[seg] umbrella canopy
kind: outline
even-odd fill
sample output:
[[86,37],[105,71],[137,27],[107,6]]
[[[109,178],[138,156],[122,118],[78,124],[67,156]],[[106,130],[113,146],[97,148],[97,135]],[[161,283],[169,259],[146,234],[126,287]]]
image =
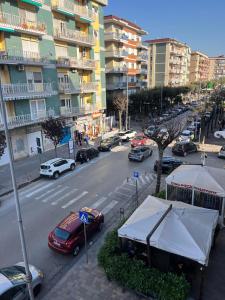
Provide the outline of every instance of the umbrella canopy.
[[181,165],[170,174],[166,179],[166,183],[169,185],[175,186],[183,188],[191,189],[193,188],[201,192],[211,194],[220,197],[225,197],[225,173],[222,169],[205,166],[197,165]]
[[146,239],[150,231],[151,231],[168,208],[171,203],[173,207],[150,238],[150,245],[159,249],[191,259],[198,262],[203,265],[207,265],[215,228],[218,220],[218,211],[197,207],[183,203],[183,202],[163,200],[149,195],[145,200],[118,231],[119,238],[121,237],[147,244]]

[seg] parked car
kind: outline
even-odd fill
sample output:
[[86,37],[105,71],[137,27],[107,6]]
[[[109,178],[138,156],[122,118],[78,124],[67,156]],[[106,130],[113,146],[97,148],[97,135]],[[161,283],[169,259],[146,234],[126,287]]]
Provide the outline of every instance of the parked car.
[[[53,231],[51,231],[48,237],[48,246],[52,249],[65,254],[73,254],[74,256],[78,255],[81,247],[84,243],[84,227],[82,223],[79,218],[79,213],[75,212],[70,212],[70,214],[65,218],[57,225]],[[87,213],[89,217],[89,223],[90,224],[86,225],[87,235],[88,238],[92,236],[93,234],[101,229],[104,222],[104,218],[103,214],[95,209],[85,207],[80,210]]]
[[[13,299],[18,300],[29,300],[29,295],[26,283],[26,274],[24,265],[23,261],[13,266],[1,268],[0,271],[0,300],[9,300]],[[40,292],[43,281],[44,274],[38,269],[32,265],[29,265],[29,269],[31,273],[32,277],[32,284],[33,292],[35,296]]]
[[182,132],[178,139],[180,140],[178,141],[188,141],[188,142],[194,139],[194,133],[192,131],[188,130],[186,130],[182,131]]
[[98,149],[100,151],[109,151],[114,147],[120,145],[121,145],[121,141],[120,137],[116,135],[116,136],[111,137],[101,141],[99,146]]
[[152,150],[150,147],[144,146],[138,146],[140,147],[136,147],[132,149],[131,150],[128,155],[128,158],[131,162],[131,160],[138,161],[142,162],[145,158],[147,158],[151,156],[153,151]]
[[69,170],[73,171],[75,168],[76,164],[74,160],[72,159],[54,158],[56,159],[53,159],[41,164],[40,169],[40,175],[43,176],[51,177],[55,179],[57,179],[60,175],[61,174],[66,171]]
[[145,132],[146,135],[152,135],[155,131],[157,127],[155,125],[151,125],[147,127],[144,132]]
[[96,149],[92,147],[90,148],[83,148],[79,150],[78,151],[76,157],[76,162],[78,162],[82,163],[87,162],[92,159],[96,157],[98,157],[99,153],[100,152]]
[[172,153],[179,156],[184,156],[184,157],[188,155],[190,153],[197,152],[198,150],[196,145],[192,142],[177,142],[172,148]]
[[135,138],[131,140],[131,147],[144,146],[145,146],[148,140],[148,139],[145,135],[141,134],[143,135],[137,135],[134,137]]
[[128,130],[126,131],[122,131],[118,133],[118,134],[120,138],[123,142],[129,141],[130,139],[134,138],[137,133],[136,131],[132,130]]
[[[169,173],[171,172],[179,166],[183,164],[183,162],[182,161],[177,159],[173,157],[163,157],[162,160],[162,173]],[[154,171],[158,172],[157,171],[159,162],[160,161],[156,160],[154,166]]]
[[225,158],[225,146],[221,147],[220,152],[219,150],[218,157],[221,158]]

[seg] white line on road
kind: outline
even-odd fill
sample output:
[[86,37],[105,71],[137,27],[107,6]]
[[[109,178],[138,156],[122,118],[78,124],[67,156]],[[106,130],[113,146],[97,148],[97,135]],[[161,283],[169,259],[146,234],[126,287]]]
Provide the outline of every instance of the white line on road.
[[24,189],[20,191],[19,192],[20,195],[23,195],[34,190],[35,189],[41,186],[43,186],[43,181],[40,182],[35,185],[33,185]]
[[63,206],[61,207],[64,209],[71,205],[87,194],[89,193],[86,191],[85,191],[80,194],[80,195],[73,199]]
[[125,190],[131,192],[132,192],[131,188],[129,187],[125,187],[124,185],[120,187],[120,189]]
[[45,189],[53,185],[54,184],[56,183],[50,183],[48,184],[43,186],[39,188],[34,190],[34,191],[27,194],[26,196],[27,198],[32,196],[37,193],[43,190],[44,189]]
[[113,200],[112,199],[111,203],[109,203],[102,211],[101,210],[102,214],[106,215],[118,202],[119,201]]
[[65,190],[69,188],[67,185],[66,187],[62,188],[60,188],[62,189],[52,194],[43,200],[42,201],[43,203],[47,203],[49,200],[58,195],[65,191]]
[[64,195],[53,202],[52,201],[51,205],[57,205],[60,201],[64,200],[64,199],[72,194],[78,190],[79,189],[75,188],[73,189],[69,192],[65,194]]
[[142,175],[139,177],[139,178],[143,185],[146,184],[146,183]]
[[[50,193],[55,191],[57,189],[55,188],[53,189],[51,189],[47,191],[41,195],[37,197],[34,198],[37,200],[38,200],[44,197]],[[61,185],[56,186],[60,188],[63,186]]]
[[103,197],[99,199],[91,206],[94,208],[98,208],[101,204],[107,200],[107,197]]
[[128,195],[126,192],[126,194],[119,191],[115,191],[115,193],[123,196],[126,197],[130,198],[131,196],[132,195]]

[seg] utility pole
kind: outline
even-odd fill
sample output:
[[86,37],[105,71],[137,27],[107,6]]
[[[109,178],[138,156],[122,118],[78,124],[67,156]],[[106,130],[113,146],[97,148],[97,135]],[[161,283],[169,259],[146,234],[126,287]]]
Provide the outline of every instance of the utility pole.
[[127,76],[126,80],[127,78],[126,85],[126,94],[127,98],[126,113],[126,130],[128,130],[128,116],[129,108],[128,110],[129,102],[129,96],[128,89],[129,91],[128,80],[128,69],[127,71],[127,75],[126,78]]
[[30,300],[34,300],[33,290],[32,285],[32,276],[29,269],[28,259],[27,255],[25,239],[21,212],[18,193],[15,176],[14,166],[13,163],[12,150],[9,133],[7,121],[6,111],[5,104],[3,99],[1,81],[1,77],[0,80],[0,106],[2,114],[2,119],[5,131],[6,141],[8,149],[9,155],[10,172],[11,172],[12,183],[14,192],[14,196],[16,207],[16,211],[18,220],[18,224],[20,237],[22,252],[25,267],[26,275],[26,281],[28,289]]
[[162,113],[162,108],[163,94],[163,85],[161,85],[161,91],[160,96],[161,94],[160,99],[161,99],[160,102],[160,116]]

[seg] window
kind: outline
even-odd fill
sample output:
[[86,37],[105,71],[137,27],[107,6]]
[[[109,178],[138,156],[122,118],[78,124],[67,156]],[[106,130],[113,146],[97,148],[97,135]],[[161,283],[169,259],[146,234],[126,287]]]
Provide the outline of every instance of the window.
[[30,100],[30,104],[31,118],[33,120],[43,117],[47,116],[46,115],[46,108],[45,99],[40,99],[36,100]]
[[58,228],[57,227],[54,231],[54,233],[56,237],[65,241],[69,239],[70,233],[65,230]]
[[60,100],[61,104],[61,107],[64,108],[71,108],[71,99],[69,98],[65,98]]
[[56,56],[57,58],[62,57],[68,57],[68,50],[66,46],[56,45],[55,46]]
[[25,21],[25,22],[34,23],[36,23],[36,14],[35,12],[23,9],[20,9],[19,11],[19,15],[26,20]]
[[32,38],[28,38],[26,39],[22,39],[22,44],[23,54],[24,56],[28,56],[28,54],[30,58],[31,54],[32,52],[32,58],[39,57],[39,46],[38,41]]

